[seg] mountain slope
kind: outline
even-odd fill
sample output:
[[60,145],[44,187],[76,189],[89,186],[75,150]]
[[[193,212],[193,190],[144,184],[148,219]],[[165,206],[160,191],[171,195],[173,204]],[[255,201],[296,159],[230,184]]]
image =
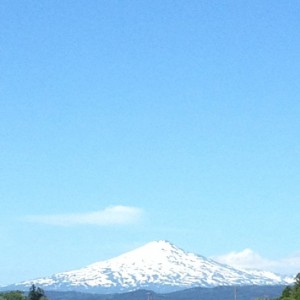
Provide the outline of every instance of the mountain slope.
[[207,287],[237,285],[266,285],[289,284],[285,279],[272,273],[266,273],[268,276],[263,273],[258,274],[235,269],[232,267],[218,263],[210,259],[191,253],[186,252],[172,244],[166,241],[156,241],[112,259],[95,263],[81,269],[77,270],[59,273],[49,277],[28,281],[15,285],[15,288],[23,288],[27,289],[33,282],[37,285],[47,290],[75,290],[79,291],[86,290],[93,292],[98,292],[105,293],[129,291],[139,289],[148,289],[163,292],[193,287]]
[[241,286],[237,288],[225,286],[227,287],[203,288],[195,288],[187,289],[170,293],[157,293],[146,290],[139,290],[126,293],[106,294],[96,294],[76,292],[69,292],[47,291],[46,294],[47,298],[51,300],[128,300],[171,300],[197,300],[201,299],[210,300],[232,300],[235,293],[238,300],[268,299],[274,299],[280,296],[285,286]]

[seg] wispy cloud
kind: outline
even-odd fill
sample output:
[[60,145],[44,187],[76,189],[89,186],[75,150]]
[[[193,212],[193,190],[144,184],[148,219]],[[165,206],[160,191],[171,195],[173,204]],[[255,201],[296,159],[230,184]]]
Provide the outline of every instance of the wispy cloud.
[[238,252],[231,252],[223,255],[212,257],[213,259],[222,263],[227,264],[240,269],[259,269],[274,272],[281,274],[295,275],[299,272],[300,268],[300,252],[287,257],[276,260],[272,260],[267,258],[262,257],[261,255],[248,248]]
[[24,218],[28,222],[40,223],[44,224],[60,226],[90,225],[104,226],[117,225],[121,225],[137,223],[141,218],[143,213],[142,209],[136,207],[124,206],[112,206],[106,208],[102,210],[92,212],[82,213],[61,214],[49,215],[29,215]]

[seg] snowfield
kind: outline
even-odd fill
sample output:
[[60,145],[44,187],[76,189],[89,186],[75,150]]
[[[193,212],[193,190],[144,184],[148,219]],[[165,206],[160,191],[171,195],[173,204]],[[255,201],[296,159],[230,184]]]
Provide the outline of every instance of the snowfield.
[[154,241],[134,250],[114,258],[104,261],[97,262],[80,269],[66,272],[58,273],[50,277],[27,281],[10,286],[21,289],[27,289],[33,283],[47,290],[72,290],[111,293],[112,292],[122,292],[140,289],[150,289],[154,291],[173,291],[185,288],[196,287],[207,287],[241,285],[287,285],[294,281],[292,278],[284,277],[267,271],[239,270],[230,266],[221,264],[213,260],[202,256],[187,252],[166,241]]

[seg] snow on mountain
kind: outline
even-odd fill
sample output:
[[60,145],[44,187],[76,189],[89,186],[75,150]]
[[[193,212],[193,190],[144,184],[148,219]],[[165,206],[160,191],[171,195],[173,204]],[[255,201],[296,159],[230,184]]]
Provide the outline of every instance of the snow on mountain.
[[295,281],[296,280],[292,277],[282,275],[268,271],[259,270],[253,269],[238,269],[251,275],[252,275],[256,276],[270,278],[268,279],[273,280],[277,282],[285,282],[285,284],[293,284]]
[[129,291],[139,289],[150,289],[154,291],[171,291],[193,287],[207,287],[237,285],[266,285],[289,284],[291,279],[284,278],[269,272],[239,270],[229,266],[218,263],[202,256],[187,252],[166,241],[155,241],[147,244],[139,248],[114,258],[92,264],[80,269],[66,272],[58,273],[52,276],[24,282],[14,285],[15,288],[27,289],[33,283],[47,290],[72,290],[98,292],[105,293]]

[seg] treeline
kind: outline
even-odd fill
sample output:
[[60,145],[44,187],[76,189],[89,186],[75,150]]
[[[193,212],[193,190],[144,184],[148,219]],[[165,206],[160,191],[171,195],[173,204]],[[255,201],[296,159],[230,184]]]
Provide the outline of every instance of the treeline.
[[295,279],[295,283],[293,286],[289,286],[284,289],[280,298],[278,299],[281,300],[300,300],[300,274],[299,272]]
[[38,288],[34,285],[32,285],[28,293],[28,295],[25,295],[25,293],[21,291],[14,291],[4,292],[0,293],[0,300],[48,300],[44,292],[41,288],[38,287]]

